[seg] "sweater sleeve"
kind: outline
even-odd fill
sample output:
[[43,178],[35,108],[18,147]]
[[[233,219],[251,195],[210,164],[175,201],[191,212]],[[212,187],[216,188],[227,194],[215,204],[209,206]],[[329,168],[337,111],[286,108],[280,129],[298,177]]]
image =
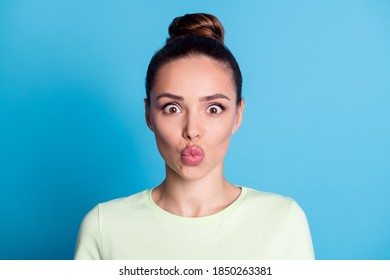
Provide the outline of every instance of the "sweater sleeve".
[[99,204],[89,212],[84,218],[81,224],[78,235],[74,259],[78,260],[98,260],[102,259],[101,245],[100,232],[99,209]]
[[315,259],[314,251],[309,227],[306,216],[300,206],[294,201],[293,202],[290,207],[289,216],[289,229],[290,243],[288,255],[289,255],[289,259],[312,260]]

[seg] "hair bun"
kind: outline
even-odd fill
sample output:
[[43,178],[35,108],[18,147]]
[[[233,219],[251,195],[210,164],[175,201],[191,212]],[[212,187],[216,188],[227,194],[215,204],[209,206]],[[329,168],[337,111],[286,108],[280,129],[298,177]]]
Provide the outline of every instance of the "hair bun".
[[172,22],[169,27],[169,32],[170,38],[167,39],[167,44],[171,43],[176,40],[193,35],[214,39],[224,44],[224,29],[221,23],[218,18],[210,14],[200,13],[195,14],[187,14],[183,16],[175,18]]

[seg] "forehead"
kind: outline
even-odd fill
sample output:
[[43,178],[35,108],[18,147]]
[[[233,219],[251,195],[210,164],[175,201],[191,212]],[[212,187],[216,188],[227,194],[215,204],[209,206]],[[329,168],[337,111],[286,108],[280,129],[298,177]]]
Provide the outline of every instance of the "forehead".
[[164,92],[185,95],[197,96],[206,95],[217,93],[223,93],[230,96],[234,100],[235,92],[232,70],[222,63],[206,56],[202,55],[194,55],[188,57],[180,58],[163,65],[158,71],[155,84],[151,93],[157,94]]

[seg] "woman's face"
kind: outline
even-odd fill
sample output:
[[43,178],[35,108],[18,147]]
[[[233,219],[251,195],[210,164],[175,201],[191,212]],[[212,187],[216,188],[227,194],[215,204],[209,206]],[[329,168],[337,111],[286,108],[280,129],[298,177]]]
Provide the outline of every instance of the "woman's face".
[[146,116],[147,124],[154,133],[159,151],[166,163],[166,167],[188,181],[202,178],[212,171],[222,171],[224,158],[228,148],[231,136],[240,127],[244,105],[243,101],[237,106],[235,87],[230,69],[213,59],[202,55],[197,55],[189,57],[181,58],[168,63],[158,70],[155,85],[151,91],[149,105],[145,100],[146,108]]

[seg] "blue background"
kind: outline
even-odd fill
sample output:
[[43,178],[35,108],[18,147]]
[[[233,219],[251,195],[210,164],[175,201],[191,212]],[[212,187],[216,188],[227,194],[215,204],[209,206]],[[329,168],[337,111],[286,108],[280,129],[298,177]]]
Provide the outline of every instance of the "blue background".
[[165,43],[168,25],[174,17],[191,12],[205,12],[217,15],[226,28],[226,43],[239,61],[244,77],[243,93],[246,100],[244,123],[233,139],[226,161],[226,176],[232,183],[294,197],[308,215],[317,259],[390,259],[390,1],[381,0],[354,1],[140,1],[106,1],[0,0],[0,259],[72,259],[78,228],[83,216],[97,203],[128,195],[156,185],[164,178],[164,166],[156,148],[153,135],[144,123],[144,83],[146,68],[153,53]]

